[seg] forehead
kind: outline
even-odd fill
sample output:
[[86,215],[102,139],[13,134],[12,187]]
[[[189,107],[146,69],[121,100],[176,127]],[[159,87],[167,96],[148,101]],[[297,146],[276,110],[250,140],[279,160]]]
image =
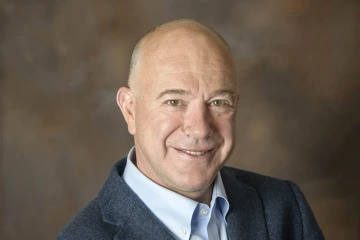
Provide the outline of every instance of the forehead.
[[230,60],[231,54],[229,50],[221,40],[216,36],[212,33],[203,32],[185,29],[181,28],[170,32],[161,34],[160,36],[156,36],[148,40],[143,50],[145,58],[149,59],[150,61],[155,60],[177,56],[190,57],[213,57],[221,59],[225,59]]
[[188,33],[175,33],[161,38],[156,41],[150,42],[144,52],[141,70],[146,80],[145,85],[153,84],[162,85],[169,82],[172,84],[188,84],[192,82],[202,80],[202,82],[214,85],[236,85],[236,74],[235,65],[230,52],[224,45],[204,34]]
[[185,54],[179,54],[152,62],[155,63],[150,71],[149,77],[153,84],[161,85],[166,83],[175,84],[189,84],[201,82],[206,85],[228,85],[235,81],[235,73],[228,63],[222,59],[209,56],[189,56]]

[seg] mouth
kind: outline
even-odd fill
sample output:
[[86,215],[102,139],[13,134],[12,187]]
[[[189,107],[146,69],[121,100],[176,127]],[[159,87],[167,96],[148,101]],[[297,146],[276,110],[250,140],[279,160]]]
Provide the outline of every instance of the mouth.
[[181,153],[190,156],[198,157],[201,156],[210,155],[213,151],[214,153],[215,148],[210,149],[206,150],[193,150],[177,149],[176,148],[174,149]]

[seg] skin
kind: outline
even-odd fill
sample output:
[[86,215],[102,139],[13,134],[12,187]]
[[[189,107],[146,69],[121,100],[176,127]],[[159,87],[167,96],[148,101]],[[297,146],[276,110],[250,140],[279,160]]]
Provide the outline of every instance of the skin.
[[237,88],[235,63],[228,48],[212,33],[203,29],[199,24],[191,22],[173,22],[153,33],[143,44],[141,48],[141,60],[132,80],[137,89],[120,88],[117,95],[117,101],[127,123],[130,134],[134,135],[136,150],[136,166],[143,174],[156,183],[164,187],[201,203],[210,204],[214,179],[219,171],[231,155],[235,142],[235,126],[236,108],[239,96]]

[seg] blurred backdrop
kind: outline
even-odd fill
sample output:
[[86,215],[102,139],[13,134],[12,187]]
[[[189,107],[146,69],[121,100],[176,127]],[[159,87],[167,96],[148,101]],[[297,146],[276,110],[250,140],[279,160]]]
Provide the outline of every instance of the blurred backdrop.
[[227,40],[236,58],[242,94],[238,113],[237,146],[228,165],[280,178],[293,180],[301,187],[309,202],[327,239],[360,240],[360,79],[360,3],[355,0],[240,0],[217,1],[205,0],[137,0],[129,1],[107,0],[0,0],[0,62],[1,124],[0,240],[25,239],[52,239],[89,200],[96,196],[114,163],[126,155],[133,143],[115,101],[116,90],[127,82],[130,55],[138,39],[154,26],[175,18],[193,18],[215,29]]

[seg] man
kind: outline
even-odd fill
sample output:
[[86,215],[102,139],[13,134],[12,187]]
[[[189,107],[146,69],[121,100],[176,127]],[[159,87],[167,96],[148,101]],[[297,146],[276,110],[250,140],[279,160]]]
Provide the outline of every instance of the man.
[[117,95],[117,102],[127,123],[128,130],[134,137],[135,147],[131,149],[127,157],[118,162],[113,168],[107,181],[97,197],[88,204],[69,224],[56,239],[310,239],[323,239],[323,236],[304,197],[295,184],[223,166],[229,158],[235,145],[235,119],[239,96],[235,63],[228,45],[216,32],[192,20],[178,20],[161,25],[142,38],[136,46],[132,57],[129,80],[129,88],[121,87]]

